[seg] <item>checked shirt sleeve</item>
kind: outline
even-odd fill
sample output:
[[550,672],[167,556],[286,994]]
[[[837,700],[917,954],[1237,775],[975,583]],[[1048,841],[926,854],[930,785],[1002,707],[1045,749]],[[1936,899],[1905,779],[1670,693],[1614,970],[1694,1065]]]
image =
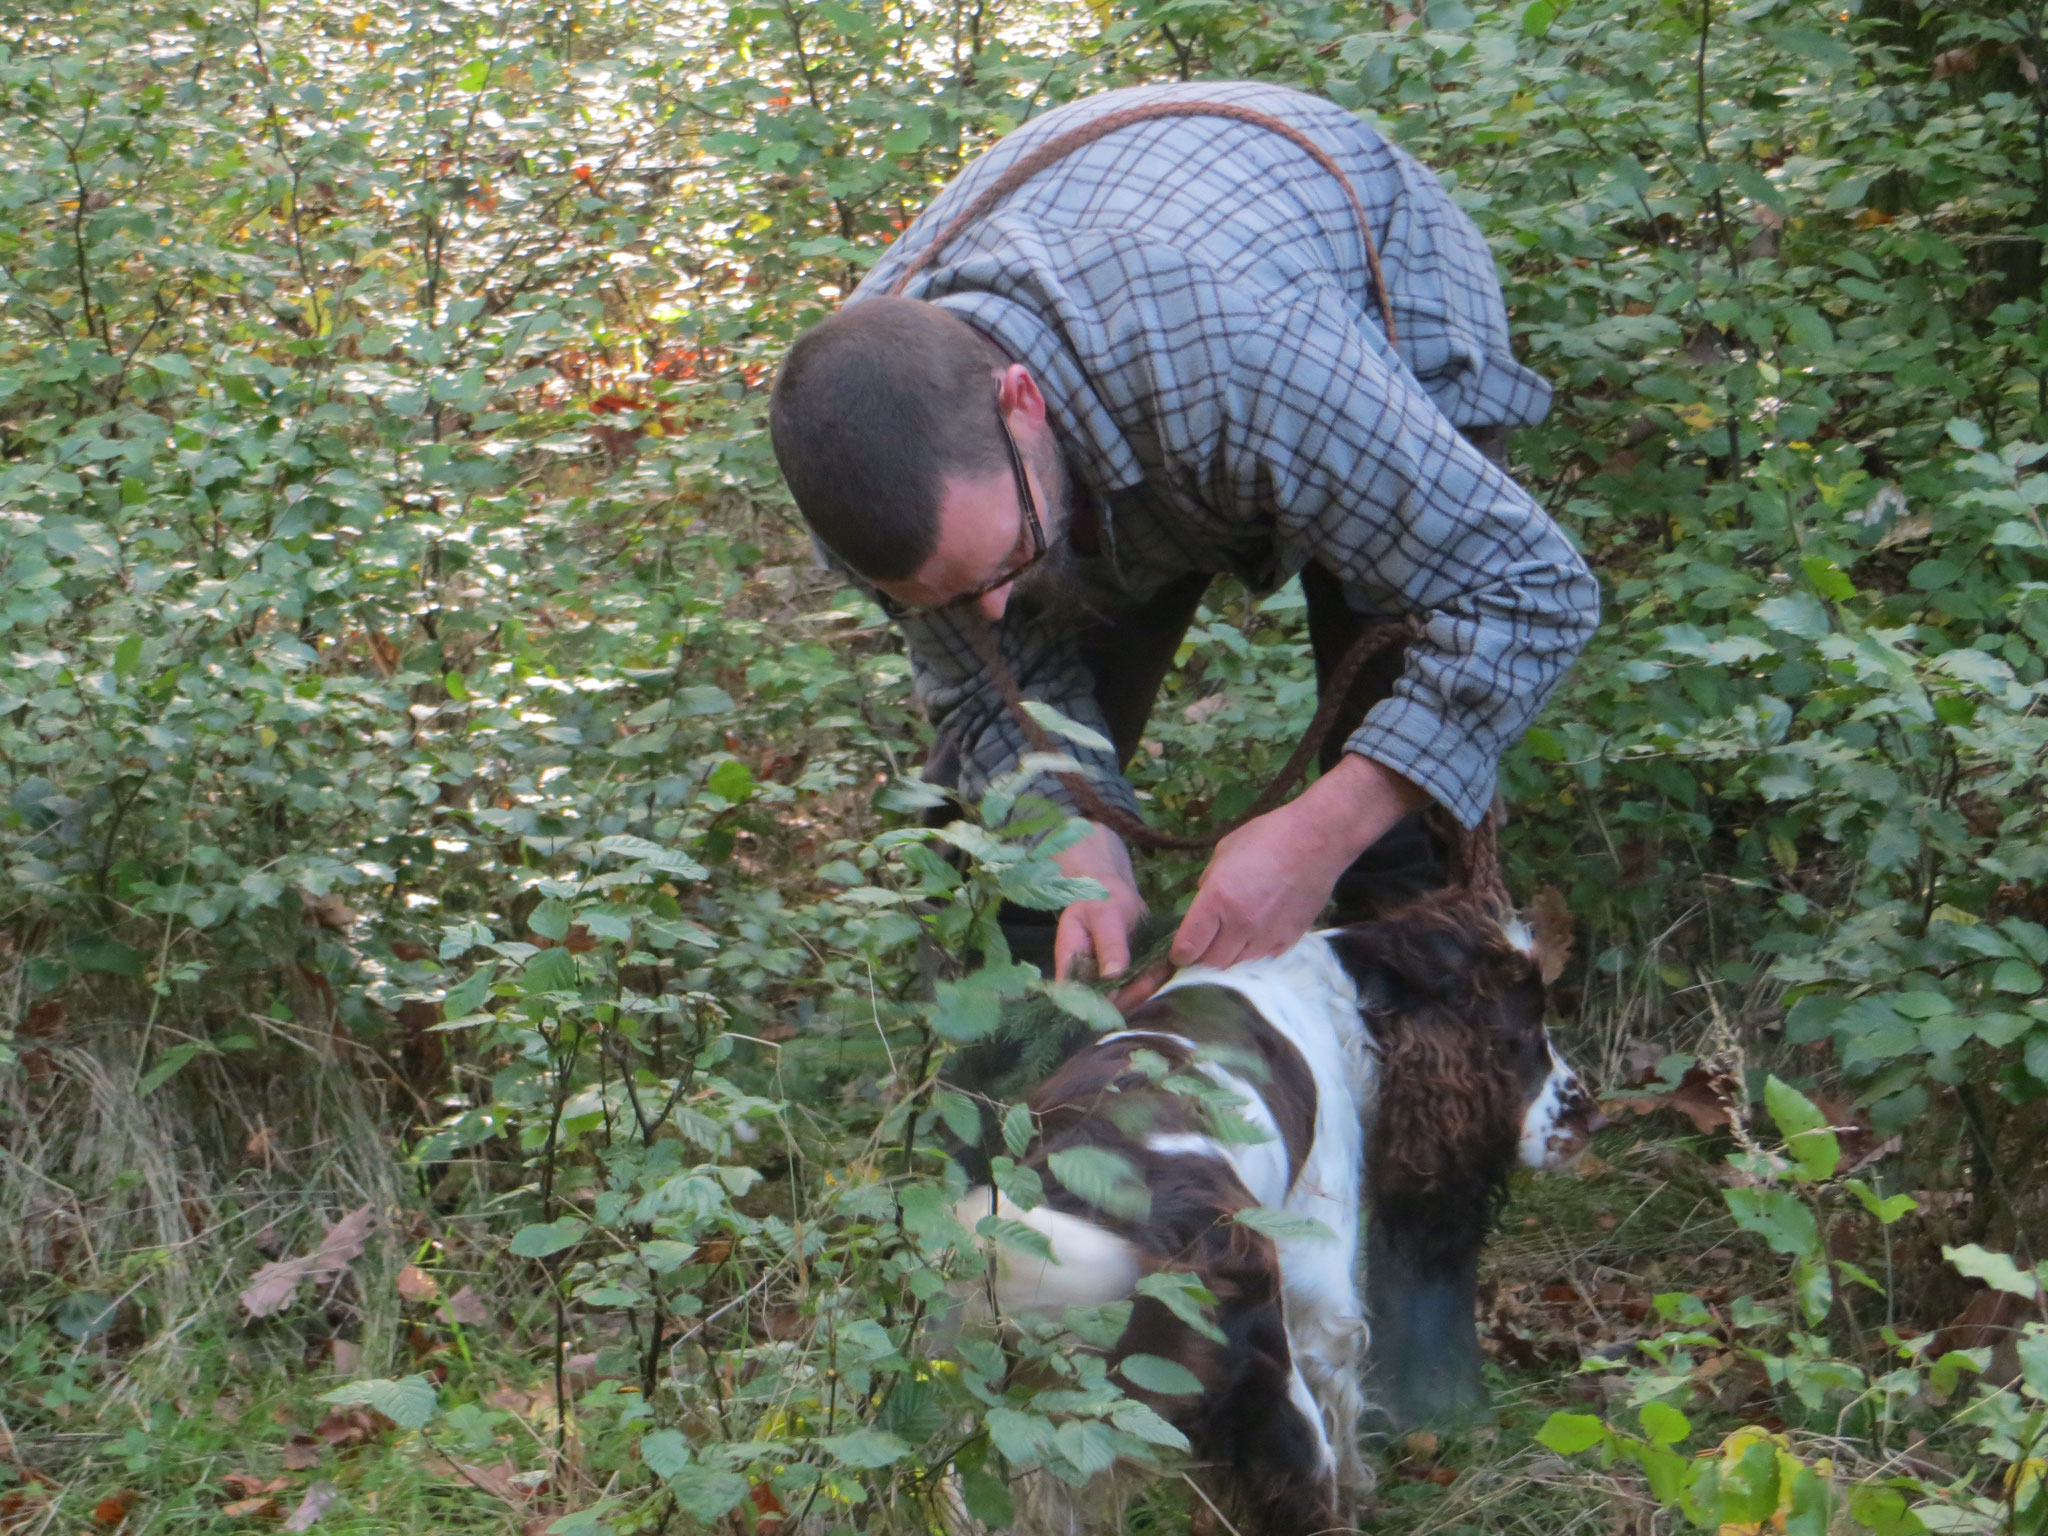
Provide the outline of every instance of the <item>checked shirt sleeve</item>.
[[1348,311],[1310,296],[1292,307],[1251,318],[1240,309],[1230,325],[1234,363],[1216,471],[1236,499],[1272,507],[1283,542],[1327,568],[1376,611],[1419,615],[1426,625],[1392,694],[1368,713],[1345,747],[1402,773],[1470,827],[1484,815],[1494,796],[1499,760],[1546,701],[1598,622],[1598,584],[1563,532],[1505,473],[1469,445],[1404,370],[1383,360],[1380,338],[1365,339]]
[[[935,725],[939,744],[933,758],[958,751],[958,789],[971,800],[979,797],[994,779],[1017,768],[1031,748],[964,626],[982,623],[978,617],[936,614],[906,620],[902,626],[911,661],[916,694]],[[1026,700],[1047,703],[1071,719],[1107,737],[1108,726],[1094,698],[1092,678],[1081,662],[1065,625],[1038,613],[1026,614],[1014,603],[994,631],[1001,653]],[[1064,741],[1059,744],[1078,762],[1102,800],[1137,815],[1137,803],[1113,753]],[[1040,773],[1029,784],[1029,791],[1079,812],[1070,793],[1052,776]]]

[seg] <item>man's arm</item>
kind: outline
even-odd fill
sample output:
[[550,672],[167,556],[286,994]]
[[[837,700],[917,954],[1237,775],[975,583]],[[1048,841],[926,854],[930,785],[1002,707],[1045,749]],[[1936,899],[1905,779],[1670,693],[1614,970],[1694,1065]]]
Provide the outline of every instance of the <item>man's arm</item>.
[[1232,389],[1220,447],[1227,495],[1246,505],[1270,505],[1282,540],[1330,571],[1374,610],[1418,615],[1425,621],[1391,697],[1376,705],[1346,742],[1346,757],[1297,800],[1238,830],[1219,845],[1173,947],[1175,961],[1222,965],[1281,951],[1308,930],[1345,866],[1410,810],[1432,798],[1472,827],[1492,804],[1500,755],[1525,729],[1598,623],[1598,589],[1584,561],[1554,522],[1501,469],[1469,446],[1402,369],[1389,366],[1335,301],[1319,295],[1276,315],[1231,317]]

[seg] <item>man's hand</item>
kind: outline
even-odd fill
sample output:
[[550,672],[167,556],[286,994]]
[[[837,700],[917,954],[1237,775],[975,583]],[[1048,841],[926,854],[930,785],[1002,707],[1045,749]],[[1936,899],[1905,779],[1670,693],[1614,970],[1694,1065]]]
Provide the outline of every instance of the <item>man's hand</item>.
[[1066,876],[1093,878],[1107,890],[1106,898],[1073,902],[1061,914],[1054,944],[1055,979],[1066,979],[1079,957],[1092,956],[1098,976],[1115,976],[1130,966],[1130,935],[1146,910],[1137,888],[1130,856],[1121,839],[1105,827],[1095,826],[1088,836],[1054,858]]
[[1278,954],[1299,940],[1310,928],[1348,864],[1428,796],[1405,779],[1372,759],[1350,753],[1295,800],[1246,824],[1221,840],[1200,880],[1198,894],[1178,930],[1170,955],[1176,965],[1202,964],[1217,967]]

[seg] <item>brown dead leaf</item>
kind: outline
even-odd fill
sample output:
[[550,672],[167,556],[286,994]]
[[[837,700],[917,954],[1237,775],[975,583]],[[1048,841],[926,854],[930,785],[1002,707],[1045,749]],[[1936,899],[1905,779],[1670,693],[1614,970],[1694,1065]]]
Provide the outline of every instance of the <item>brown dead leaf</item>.
[[360,1362],[360,1349],[354,1342],[339,1337],[330,1341],[330,1354],[332,1371],[338,1376],[351,1377],[358,1373]]
[[34,1524],[40,1523],[40,1517],[51,1496],[40,1486],[11,1489],[0,1496],[0,1532],[11,1533],[28,1530]]
[[345,1449],[364,1444],[376,1438],[379,1432],[378,1416],[369,1410],[357,1408],[353,1409],[338,1409],[332,1412],[315,1427],[314,1435],[336,1449]]
[[371,1205],[365,1204],[332,1224],[313,1253],[296,1258],[271,1262],[259,1268],[240,1297],[240,1304],[253,1320],[274,1315],[291,1301],[302,1281],[322,1282],[339,1277],[362,1252],[374,1219]]
[[486,1399],[491,1406],[509,1413],[522,1420],[529,1419],[540,1404],[545,1400],[541,1395],[525,1391],[515,1387],[501,1384],[491,1390]]
[[1535,953],[1542,981],[1546,986],[1554,983],[1563,974],[1573,948],[1573,919],[1563,892],[1556,887],[1546,885],[1538,889],[1523,912],[1534,939]]
[[446,1307],[449,1316],[455,1321],[466,1326],[481,1326],[490,1320],[490,1310],[470,1285],[464,1285],[447,1300]]
[[1894,216],[1886,211],[1875,208],[1864,208],[1853,221],[1854,228],[1864,230],[1879,227],[1895,222]]
[[1985,1287],[1973,1293],[1961,1313],[1937,1333],[1923,1358],[1932,1360],[1955,1350],[1989,1348],[1993,1355],[1982,1379],[1988,1384],[2005,1386],[2019,1377],[2019,1366],[2015,1348],[2020,1324],[2032,1315],[2031,1305],[2023,1298],[2005,1291]]
[[1975,72],[1981,65],[1988,52],[1988,45],[1983,43],[1949,49],[1936,55],[1932,67],[1933,79],[1940,80]]
[[289,1532],[303,1532],[316,1523],[331,1510],[338,1500],[338,1488],[330,1481],[320,1480],[311,1485],[298,1505],[284,1523],[282,1529]]
[[317,897],[301,891],[303,910],[308,919],[316,925],[338,932],[346,932],[357,920],[358,916],[337,893]]
[[2009,45],[2020,73],[2028,85],[2038,87],[2041,80],[2041,73],[2038,66],[2029,54],[2017,44]]
[[1932,537],[1933,527],[1931,516],[1923,514],[1912,514],[1899,519],[1886,528],[1875,546],[1878,551],[1888,550],[1905,544],[1918,542]]
[[234,1471],[222,1475],[221,1482],[230,1494],[239,1499],[262,1497],[281,1491],[289,1485],[289,1478],[280,1476],[267,1480],[256,1474]]
[[485,1466],[441,1456],[427,1458],[427,1468],[438,1475],[460,1481],[514,1506],[522,1505],[533,1496],[533,1488],[519,1481],[519,1470],[509,1459]]
[[123,1489],[99,1500],[94,1507],[92,1517],[94,1525],[103,1530],[114,1530],[124,1525],[138,1495],[133,1490]]
[[434,1277],[415,1264],[406,1264],[396,1276],[396,1287],[401,1297],[409,1301],[420,1302],[432,1302],[439,1297],[439,1286]]
[[245,1143],[245,1153],[253,1161],[269,1166],[275,1154],[275,1130],[266,1124],[261,1124]]
[[1730,1104],[1737,1085],[1731,1076],[1696,1064],[1687,1070],[1675,1089],[1671,1093],[1620,1097],[1604,1101],[1600,1107],[1610,1120],[1625,1114],[1645,1115],[1667,1108],[1683,1114],[1701,1134],[1709,1134],[1732,1125],[1734,1117]]
[[281,1451],[279,1464],[288,1471],[302,1471],[314,1469],[320,1465],[322,1460],[322,1441],[314,1436],[295,1433]]
[[390,947],[394,956],[402,961],[416,962],[428,959],[430,952],[427,946],[408,940],[393,940]]
[[274,1498],[263,1497],[237,1500],[222,1507],[221,1513],[229,1518],[276,1519],[282,1514],[281,1504]]

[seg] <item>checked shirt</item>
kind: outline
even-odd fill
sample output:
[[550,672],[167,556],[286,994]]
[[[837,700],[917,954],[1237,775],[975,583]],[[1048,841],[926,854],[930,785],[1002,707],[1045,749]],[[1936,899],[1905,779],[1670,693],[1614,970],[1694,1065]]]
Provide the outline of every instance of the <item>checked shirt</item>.
[[[1598,620],[1597,584],[1561,529],[1456,429],[1535,423],[1548,408],[1549,386],[1513,360],[1498,280],[1483,238],[1430,172],[1345,110],[1282,86],[1207,83],[1109,92],[1065,105],[1011,133],[944,190],[870,273],[851,300],[890,289],[901,265],[1019,154],[1095,114],[1159,97],[1230,101],[1285,119],[1312,137],[1347,171],[1373,222],[1402,347],[1388,347],[1352,205],[1324,168],[1278,133],[1216,117],[1156,119],[1121,128],[1040,172],[954,241],[906,290],[965,318],[1033,371],[1077,491],[1094,499],[1101,548],[1083,564],[1090,606],[1113,612],[1192,572],[1235,573],[1259,591],[1276,587],[1313,560],[1335,575],[1360,612],[1421,615],[1426,626],[1393,693],[1368,713],[1345,747],[1396,769],[1470,826],[1491,805],[1499,760],[1551,693]],[[962,753],[961,789],[973,796],[1016,765],[1028,746],[962,626],[979,618],[936,615],[904,624],[920,700]],[[1011,604],[996,634],[1023,692],[1098,730],[1104,725],[1073,638],[1074,616]],[[1109,799],[1137,808],[1112,753],[1075,750]],[[1049,780],[1032,787],[1066,799]]]

